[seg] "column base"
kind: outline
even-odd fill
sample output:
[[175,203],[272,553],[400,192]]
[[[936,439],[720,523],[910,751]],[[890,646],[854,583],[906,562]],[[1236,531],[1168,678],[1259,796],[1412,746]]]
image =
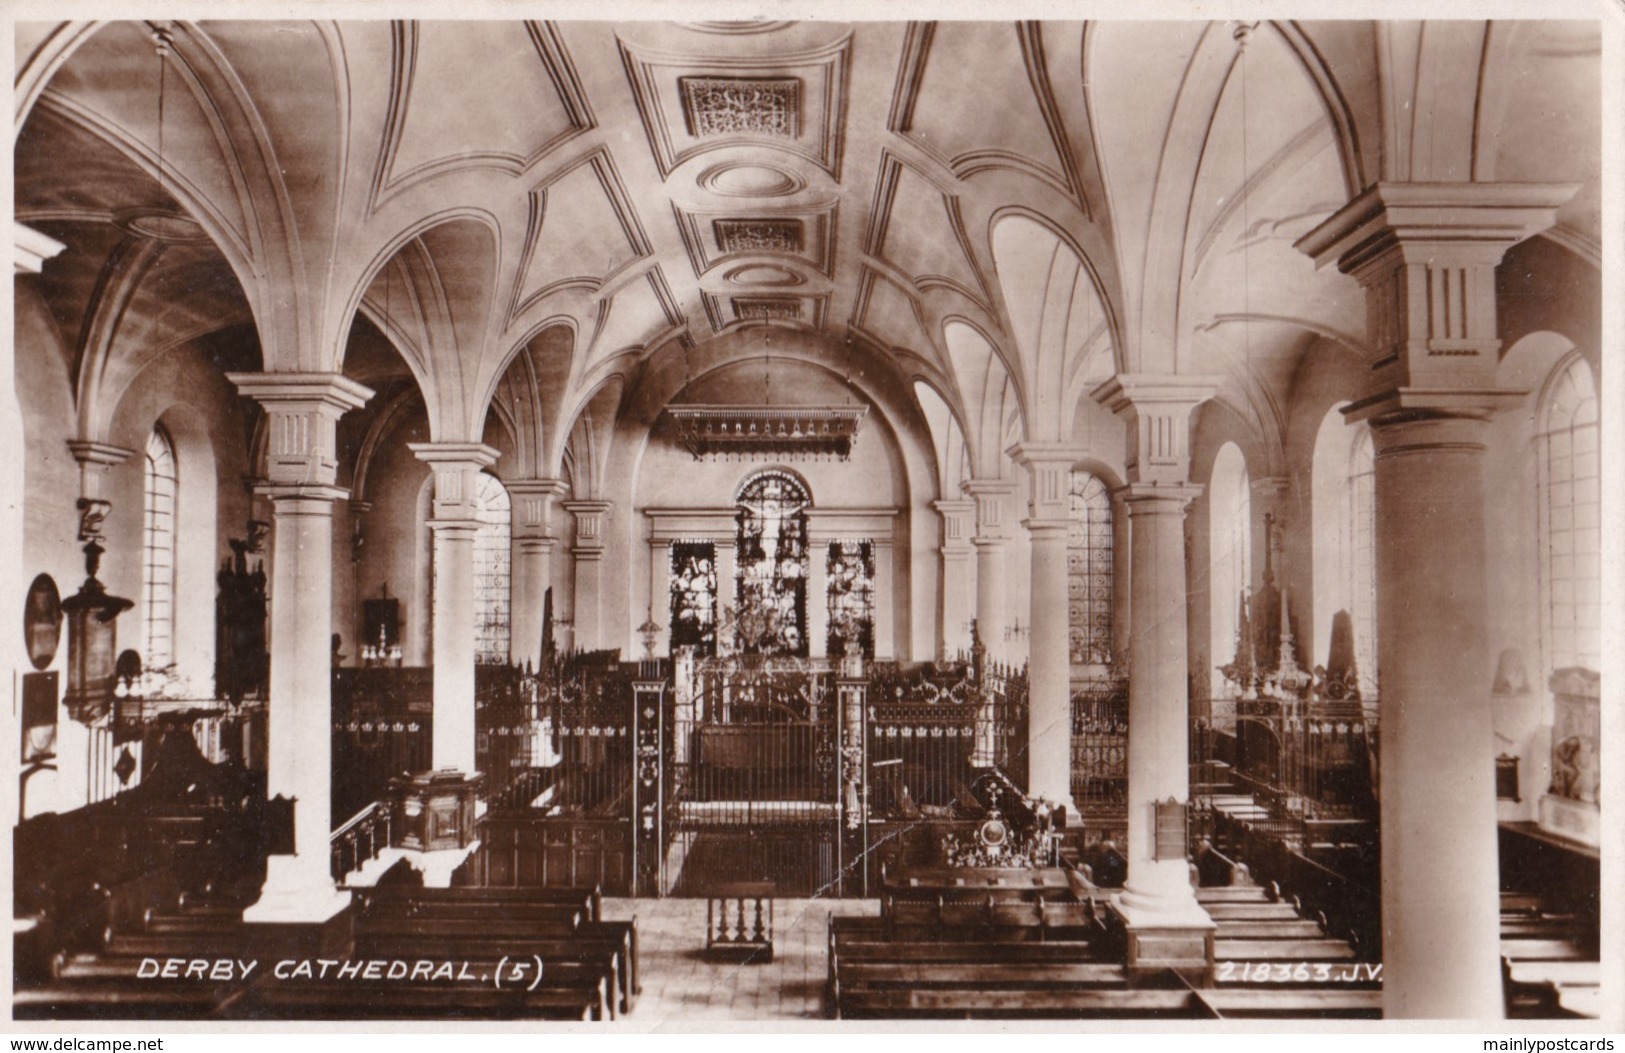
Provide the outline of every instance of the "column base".
[[320,923],[329,920],[350,905],[352,895],[347,891],[338,889],[331,879],[324,874],[321,880],[314,880],[296,856],[270,856],[267,862],[267,876],[261,898],[243,911],[244,922],[252,924]]
[[1123,923],[1127,939],[1126,969],[1131,983],[1148,979],[1166,970],[1172,969],[1194,985],[1209,985],[1212,976],[1216,925],[1191,894],[1181,897],[1140,895],[1127,891],[1111,897],[1111,907]]

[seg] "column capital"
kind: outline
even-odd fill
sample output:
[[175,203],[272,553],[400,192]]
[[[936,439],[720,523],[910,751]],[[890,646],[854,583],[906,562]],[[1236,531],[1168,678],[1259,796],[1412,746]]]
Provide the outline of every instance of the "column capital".
[[30,227],[14,221],[15,273],[20,274],[30,273],[35,274],[41,273],[45,262],[64,251],[66,245]]
[[562,507],[576,517],[576,541],[574,549],[578,559],[592,559],[601,558],[605,542],[603,528],[603,520],[612,507],[612,502],[598,500],[577,500],[562,502]]
[[976,545],[1001,544],[1008,539],[1008,525],[1005,518],[1004,504],[1006,498],[1015,493],[1017,485],[1014,481],[999,479],[973,479],[962,483],[962,490],[974,499],[976,506],[976,533],[973,540]]
[[552,478],[515,480],[506,485],[514,504],[513,534],[516,539],[552,538],[552,511],[555,500],[569,491],[569,487],[563,480]]
[[1495,271],[1508,249],[1554,225],[1558,210],[1578,189],[1573,184],[1497,183],[1379,183],[1371,186],[1294,244],[1320,267],[1333,263],[1360,282],[1367,292],[1367,342],[1374,389],[1385,398],[1402,389],[1493,388],[1500,344],[1497,330]]
[[1292,482],[1289,476],[1263,476],[1251,481],[1250,488],[1252,499],[1273,504],[1288,495],[1292,489]]
[[1342,411],[1350,422],[1368,420],[1375,426],[1409,420],[1465,418],[1487,420],[1499,410],[1515,407],[1524,399],[1528,391],[1487,387],[1437,387],[1427,388],[1399,386],[1380,390],[1348,405]]
[[434,479],[430,526],[468,524],[476,524],[479,512],[477,478],[482,469],[493,465],[500,455],[499,451],[480,443],[452,442],[429,442],[425,443],[409,443],[408,447],[417,459],[429,465]]
[[1192,484],[1171,484],[1137,483],[1123,487],[1119,492],[1131,516],[1184,514],[1188,504],[1203,493],[1203,487]]
[[67,445],[76,461],[83,467],[99,467],[105,469],[120,465],[133,456],[134,451],[104,443],[86,440],[68,440]]
[[945,555],[957,552],[968,552],[971,546],[970,541],[975,529],[976,501],[967,499],[939,499],[932,502],[932,507],[940,514],[942,529],[940,551]]
[[1068,444],[1032,442],[1022,442],[1009,448],[1008,454],[1029,473],[1029,517],[1023,524],[1032,533],[1036,525],[1051,524],[1065,526],[1070,522],[1069,507],[1071,473],[1074,466],[1083,455],[1082,451]]
[[1091,392],[1092,398],[1125,421],[1129,429],[1127,449],[1127,474],[1130,484],[1143,482],[1175,486],[1185,483],[1189,473],[1190,417],[1194,408],[1215,395],[1223,378],[1216,375],[1121,374],[1110,378]]
[[242,395],[257,400],[268,416],[269,434],[266,461],[267,480],[272,485],[331,487],[337,480],[336,422],[343,413],[363,406],[373,394],[372,390],[339,373],[288,373],[226,373]]

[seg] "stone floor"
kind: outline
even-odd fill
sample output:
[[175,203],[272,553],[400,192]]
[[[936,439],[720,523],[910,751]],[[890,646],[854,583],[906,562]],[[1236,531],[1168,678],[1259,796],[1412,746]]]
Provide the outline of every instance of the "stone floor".
[[626,1022],[640,1026],[695,1020],[713,1021],[805,1020],[824,1019],[824,986],[827,973],[828,917],[833,914],[877,914],[879,904],[874,900],[791,899],[776,901],[775,953],[771,962],[740,963],[709,961],[705,955],[707,904],[704,899],[604,899],[603,916],[616,921],[636,918],[643,992]]

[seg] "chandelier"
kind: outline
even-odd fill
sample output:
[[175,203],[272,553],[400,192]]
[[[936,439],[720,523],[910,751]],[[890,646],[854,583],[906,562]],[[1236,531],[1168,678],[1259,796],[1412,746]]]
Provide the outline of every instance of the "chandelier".
[[668,407],[665,412],[674,429],[676,441],[698,460],[709,458],[834,459],[849,460],[867,405],[781,406],[714,405],[691,404]]

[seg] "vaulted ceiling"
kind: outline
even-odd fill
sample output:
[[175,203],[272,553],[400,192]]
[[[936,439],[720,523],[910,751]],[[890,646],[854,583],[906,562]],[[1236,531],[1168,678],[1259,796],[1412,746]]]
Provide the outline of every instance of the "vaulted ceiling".
[[1313,267],[1292,242],[1375,179],[1560,181],[1581,184],[1550,238],[1593,262],[1598,254],[1599,32],[1585,23],[592,23],[371,21],[18,25],[17,219],[69,245],[39,281],[65,340],[87,438],[112,412],[101,392],[166,350],[214,331],[256,326],[262,369],[346,370],[373,386],[417,388],[437,439],[479,439],[494,405],[537,475],[555,473],[584,412],[601,420],[661,357],[680,356],[738,328],[768,324],[822,333],[831,349],[916,391],[941,456],[978,475],[999,473],[1008,434],[1063,442],[1090,387],[1117,371],[1219,374],[1222,397],[1265,430],[1276,427],[1300,359],[1316,340],[1361,355],[1365,299],[1349,278]]

